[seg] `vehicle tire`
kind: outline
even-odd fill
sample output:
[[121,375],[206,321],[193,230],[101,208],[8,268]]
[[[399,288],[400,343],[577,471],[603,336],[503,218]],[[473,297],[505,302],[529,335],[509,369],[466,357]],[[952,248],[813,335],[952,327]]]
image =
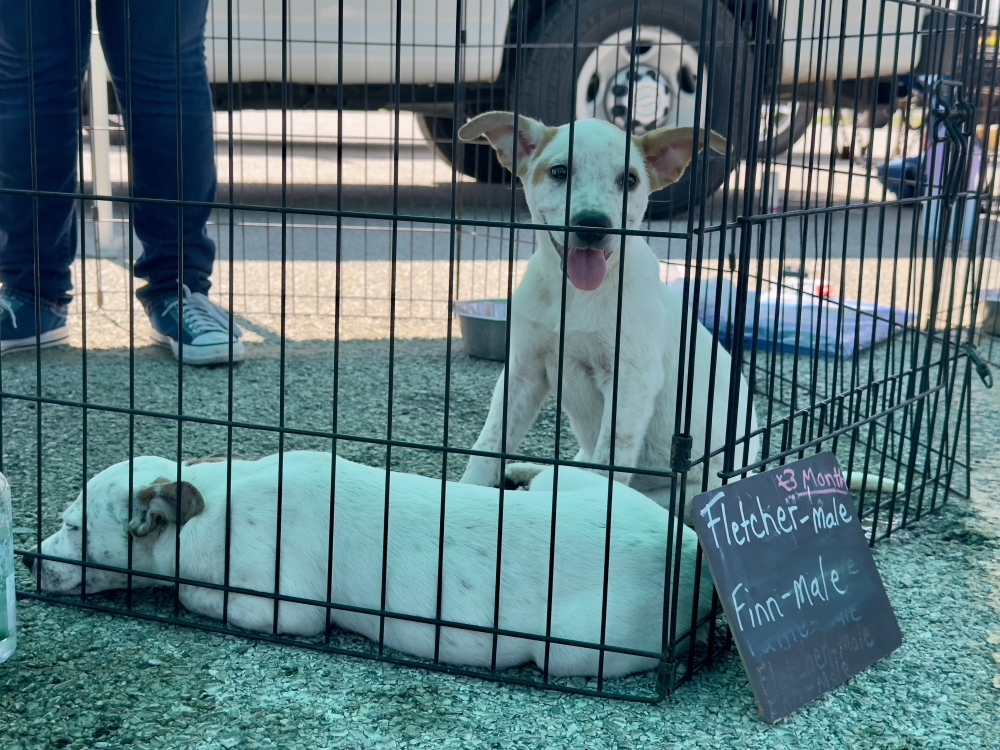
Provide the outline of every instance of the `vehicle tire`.
[[[505,182],[510,183],[511,176],[499,162],[492,147],[485,143],[459,143],[459,151],[460,158],[457,168],[460,173],[475,178],[478,182],[499,184]],[[418,114],[417,121],[423,135],[436,154],[449,165],[453,164],[453,145],[454,119],[450,117]]]
[[[576,119],[599,117],[625,128],[632,43],[633,3],[622,0],[579,0],[579,40],[577,48],[577,70],[573,70],[575,0],[557,0],[531,29],[523,49],[520,111],[551,126],[570,122],[574,82],[576,87]],[[637,136],[659,127],[694,125],[698,64],[698,41],[701,37],[702,0],[664,0],[659,3],[646,2],[639,5],[635,66],[636,82],[633,98],[633,131]],[[733,143],[730,165],[734,168],[745,153],[750,122],[749,104],[754,52],[729,11],[720,3],[715,9],[717,20],[714,60],[706,61],[701,113],[704,122],[706,101],[711,104],[710,127]],[[701,159],[677,182],[651,195],[647,215],[654,219],[667,218],[689,209],[692,178],[698,178],[694,196],[711,195],[727,177],[725,156],[710,152],[706,169]],[[713,62],[712,90],[707,92],[708,62]],[[735,90],[732,86],[734,51],[738,54]],[[507,108],[513,110],[513,95]]]
[[[773,164],[775,157],[784,153],[802,137],[813,120],[813,110],[810,103],[799,101],[794,106],[790,103],[779,103],[775,109],[775,125],[770,147],[770,157]],[[769,156],[767,151],[769,132],[770,106],[766,103],[762,108],[758,150],[758,159],[763,160]]]

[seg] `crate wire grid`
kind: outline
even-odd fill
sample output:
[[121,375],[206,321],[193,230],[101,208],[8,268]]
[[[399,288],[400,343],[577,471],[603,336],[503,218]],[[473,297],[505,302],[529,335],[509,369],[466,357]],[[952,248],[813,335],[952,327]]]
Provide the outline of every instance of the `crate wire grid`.
[[1000,367],[1000,247],[997,234],[998,223],[996,219],[1000,206],[996,191],[1000,184],[997,179],[998,155],[994,121],[1000,108],[1000,101],[997,101],[998,83],[995,66],[987,66],[983,88],[987,98],[987,109],[986,122],[992,124],[986,151],[980,183],[980,193],[983,197],[980,213],[984,216],[980,233],[981,250],[979,267],[974,271],[974,281],[971,307],[975,310],[972,320],[974,325],[979,324],[975,339],[982,361]]
[[[703,192],[697,208],[688,212],[687,218],[668,223],[649,222],[641,233],[665,249],[666,260],[684,268],[686,309],[699,310],[702,280],[711,274],[732,280],[737,291],[734,303],[738,331],[749,293],[755,292],[757,301],[769,289],[783,290],[800,315],[805,302],[816,303],[822,314],[827,297],[805,289],[805,268],[817,269],[820,285],[836,279],[838,300],[850,291],[848,229],[852,215],[861,212],[864,227],[874,211],[881,227],[895,211],[896,233],[891,252],[884,253],[881,232],[877,241],[874,300],[881,301],[885,289],[879,287],[883,267],[889,266],[892,282],[888,300],[891,309],[901,304],[906,313],[903,321],[887,320],[894,333],[883,345],[864,352],[856,345],[851,357],[821,357],[819,347],[803,347],[798,355],[781,353],[775,339],[769,342],[761,335],[759,306],[747,313],[753,317],[750,345],[746,347],[743,335],[734,335],[729,344],[764,408],[760,410],[764,446],[760,461],[750,468],[767,468],[815,449],[833,449],[848,470],[870,471],[904,485],[904,492],[862,491],[859,504],[872,543],[937,508],[951,490],[961,492],[961,480],[968,468],[966,419],[965,447],[962,443],[962,417],[971,407],[972,367],[960,363],[968,354],[960,345],[972,339],[972,313],[987,265],[986,256],[993,251],[995,235],[979,229],[994,227],[988,213],[986,222],[974,217],[973,240],[948,242],[942,231],[937,240],[911,233],[908,259],[900,229],[904,222],[902,208],[928,204],[936,198],[889,199],[888,188],[872,181],[873,149],[844,166],[825,154],[824,131],[817,123],[805,132],[810,148],[800,157],[804,163],[796,175],[800,186],[798,205],[791,200],[794,160],[802,152],[789,149],[783,154],[772,155],[773,137],[765,138],[763,159],[756,152],[761,145],[750,139],[748,159],[741,161],[732,152],[728,157],[736,162],[732,176],[711,196],[704,182],[692,181],[691,193]],[[493,219],[459,214],[460,202],[469,185],[456,169],[451,169],[446,216],[404,212],[401,201],[399,172],[404,141],[400,125],[403,103],[400,67],[403,27],[395,24],[395,82],[390,135],[392,180],[390,212],[375,210],[385,206],[364,193],[360,210],[344,209],[343,158],[348,142],[343,133],[345,85],[337,86],[336,171],[335,208],[288,206],[295,184],[289,177],[289,166],[299,145],[288,131],[291,122],[288,44],[281,43],[281,81],[278,87],[281,120],[279,206],[235,202],[237,153],[246,143],[235,139],[238,93],[234,77],[232,48],[239,42],[233,31],[238,6],[231,6],[225,38],[230,47],[225,119],[228,176],[229,202],[217,201],[215,231],[221,249],[228,250],[228,263],[220,263],[220,270],[228,274],[227,294],[218,296],[233,316],[238,309],[249,314],[262,299],[236,293],[235,249],[237,232],[266,228],[266,264],[279,260],[280,279],[265,278],[277,284],[263,295],[268,313],[277,301],[281,330],[279,416],[276,424],[239,423],[233,416],[233,365],[228,368],[228,412],[226,420],[185,413],[183,400],[185,371],[177,366],[177,413],[144,411],[131,400],[127,408],[92,402],[87,399],[87,348],[81,351],[83,396],[79,401],[42,396],[42,358],[37,356],[35,393],[17,393],[3,388],[3,401],[36,403],[37,509],[36,542],[42,539],[42,411],[44,406],[79,409],[82,417],[84,467],[87,472],[87,412],[114,412],[129,418],[131,457],[136,418],[159,419],[176,425],[177,462],[184,457],[184,425],[209,424],[226,429],[228,454],[232,452],[235,430],[264,430],[276,433],[280,452],[288,435],[328,440],[334,451],[341,442],[369,442],[385,448],[387,471],[392,464],[392,450],[414,449],[428,451],[442,459],[442,476],[447,476],[448,454],[469,455],[475,451],[448,444],[448,419],[446,410],[442,445],[413,444],[392,437],[392,379],[396,324],[406,315],[399,312],[403,301],[441,303],[429,315],[443,321],[447,334],[446,395],[451,384],[453,323],[448,311],[461,288],[459,271],[463,266],[457,252],[462,237],[472,237],[474,260],[479,237],[497,240],[501,251],[491,258],[489,244],[484,252],[489,260],[496,261],[495,280],[486,283],[509,299],[517,277],[517,261],[527,256],[527,244],[533,225],[520,214],[516,191],[467,191],[474,197],[484,197],[486,205],[477,207],[486,215],[505,210],[507,218]],[[331,430],[306,430],[285,424],[285,326],[298,305],[321,297],[317,289],[294,287],[296,276],[288,273],[289,257],[297,252],[295,229],[304,228],[315,230],[315,262],[319,268],[318,236],[333,235],[335,246],[333,393],[338,393],[340,326],[348,313],[349,298],[340,293],[344,237],[351,232],[378,232],[390,235],[389,271],[393,279],[406,262],[400,259],[400,233],[430,233],[433,243],[448,234],[448,273],[445,280],[446,296],[439,296],[441,286],[432,287],[428,300],[402,294],[395,284],[390,282],[388,299],[389,383],[388,416],[385,437],[377,440],[339,430],[335,406]],[[551,679],[546,673],[535,679],[418,660],[385,652],[380,642],[376,652],[367,644],[346,649],[328,632],[320,641],[263,634],[243,634],[251,637],[443,670],[521,684],[537,684],[560,690],[655,701],[711,662],[729,645],[729,633],[713,635],[707,648],[690,647],[680,663],[669,656],[684,638],[694,639],[694,627],[685,633],[680,623],[689,615],[672,611],[665,600],[663,651],[652,655],[662,663],[653,679],[629,678],[609,687],[600,677],[581,687],[577,682]],[[731,40],[716,40],[718,7],[705,5],[699,49],[709,49],[709,54],[699,56],[699,67],[710,78],[726,74],[748,76],[751,81],[750,123],[729,114],[729,132],[754,132],[766,109],[772,116],[778,105],[776,86],[768,86],[764,55],[755,55],[753,66],[737,65],[737,55],[730,71],[714,71],[711,41],[740,48],[742,34]],[[977,84],[985,74],[985,58],[979,51],[979,40],[985,31],[982,15],[935,5],[930,18],[956,18],[970,30],[966,42],[973,53],[960,58],[956,47],[954,63],[961,62],[962,79]],[[443,626],[476,630],[492,634],[494,641],[501,636],[528,638],[551,644],[584,645],[605,652],[624,650],[599,643],[582,644],[540,633],[509,633],[496,627],[486,628],[387,611],[384,607],[363,611],[373,615],[424,622],[439,630]],[[125,611],[138,617],[199,627],[219,632],[235,632],[224,621],[220,626],[180,614],[177,590],[181,582],[177,568],[173,577],[142,574],[174,585],[173,615],[147,609],[128,592]],[[831,120],[831,135],[836,135],[843,97],[840,86],[834,86],[833,97],[816,85],[793,84],[792,109],[802,100]],[[822,54],[822,47],[843,46],[846,38],[843,27],[814,37],[800,35],[796,41],[796,55],[805,45],[810,69],[822,69],[830,65],[833,54]],[[923,114],[914,128],[910,116],[898,125],[905,155],[915,150],[911,143],[928,134],[932,103],[925,97],[916,106]],[[116,195],[115,202],[124,209],[121,237],[127,271],[135,256],[134,236],[127,229],[136,199]],[[527,37],[528,12],[517,16],[517,31],[505,49],[517,63],[530,48]],[[88,314],[95,316],[88,292],[88,263],[76,266],[81,301],[77,307],[86,337]],[[128,316],[130,377],[135,380],[136,332],[133,297],[122,294],[123,307]],[[559,459],[558,444],[561,427],[557,420],[555,456],[518,455],[502,451],[502,458],[571,465],[575,462]],[[197,582],[201,586],[274,599],[276,613],[279,601],[298,601],[279,592],[247,592],[228,586]],[[775,167],[784,169],[784,186],[777,212],[768,203]],[[725,480],[740,476],[733,468],[743,444],[734,439],[727,443]],[[865,264],[865,237],[863,233],[855,287],[860,300],[863,281],[872,277]],[[982,161],[978,191],[956,191],[959,206],[965,200],[978,200],[987,174],[987,160]],[[81,601],[72,604],[102,611],[123,611],[88,598],[84,589]],[[798,274],[789,273],[785,262],[796,259],[789,246],[797,234],[799,238]],[[903,2],[877,3],[880,16],[901,11]],[[835,248],[833,220],[844,215],[843,241]],[[834,184],[845,177],[849,188],[843,201],[836,200]],[[358,317],[372,317],[369,297],[361,295]],[[689,467],[709,481],[707,460],[700,459]],[[694,406],[678,399],[677,410],[690,423]],[[863,128],[856,117],[850,127],[850,143],[855,145]],[[664,547],[668,552],[684,530],[679,521]],[[454,49],[460,48],[462,6],[458,5]],[[56,600],[37,591],[20,590],[20,596],[45,600]],[[898,30],[878,43],[899,45],[903,33]],[[706,169],[708,154],[697,158],[690,168],[695,172]],[[287,39],[289,5],[282,5],[283,39]],[[854,180],[863,185],[863,200],[852,202]],[[695,315],[681,323],[683,332],[696,330]],[[686,501],[683,481],[675,498],[678,510]],[[719,612],[717,599],[707,624],[714,629]],[[461,54],[455,54],[454,81],[460,80]],[[950,260],[949,284],[941,294],[946,262]],[[278,229],[277,248],[272,256],[271,229]],[[328,608],[348,608],[335,602],[309,602]],[[100,563],[85,559],[80,567],[108,568]],[[722,299],[722,284],[715,284],[716,309]],[[637,22],[632,21],[631,47],[637,44]],[[460,100],[452,103],[454,119],[461,118]],[[87,226],[81,221],[81,247],[86,247]],[[818,251],[810,255],[805,241],[811,236]],[[265,145],[270,148],[268,125],[271,113],[265,117]],[[774,313],[777,317],[786,297],[779,294]],[[854,87],[853,107],[859,107],[860,87]],[[362,146],[366,160],[372,144],[366,137]],[[363,273],[368,269],[368,245],[364,246]],[[887,162],[893,138],[886,138],[885,155]],[[670,569],[668,553],[668,576],[673,576],[675,586],[679,571]],[[907,221],[917,230],[917,210]],[[86,195],[86,200],[108,200],[107,196]],[[638,3],[623,3],[622,8],[632,7],[633,20]],[[402,3],[395,2],[395,17],[400,18]],[[514,95],[513,108],[527,107]],[[316,178],[313,193],[320,195],[320,179]],[[575,39],[571,49],[576,56],[581,45]],[[720,334],[720,317],[714,319],[715,333]],[[313,151],[319,150],[320,137],[314,136]],[[85,201],[83,192],[78,197],[83,216]],[[512,85],[516,92],[520,84],[516,72]],[[130,277],[125,273],[125,291],[130,291]],[[80,174],[86,172],[81,148]],[[319,108],[314,111],[318,134]],[[338,55],[343,56],[343,44],[337,44]],[[326,313],[317,304],[314,315]],[[913,37],[926,36],[925,32],[912,32]],[[181,207],[185,201],[167,201]],[[802,44],[810,39],[823,44]],[[548,9],[541,8],[542,23]],[[473,273],[484,270],[472,264]],[[553,526],[551,544],[558,531]],[[988,168],[995,173],[995,159]],[[992,96],[986,109],[992,112]],[[636,61],[628,62],[632,72]],[[919,45],[912,44],[913,56]],[[453,138],[453,153],[458,144]],[[989,62],[995,71],[995,59]]]

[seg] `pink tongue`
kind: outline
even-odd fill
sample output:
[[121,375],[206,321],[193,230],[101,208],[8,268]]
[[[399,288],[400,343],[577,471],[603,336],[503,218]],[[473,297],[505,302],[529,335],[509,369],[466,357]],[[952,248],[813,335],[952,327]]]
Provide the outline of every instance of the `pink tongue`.
[[572,284],[580,290],[589,291],[597,289],[602,282],[606,274],[606,258],[603,250],[595,250],[584,248],[570,248],[566,262],[567,275]]

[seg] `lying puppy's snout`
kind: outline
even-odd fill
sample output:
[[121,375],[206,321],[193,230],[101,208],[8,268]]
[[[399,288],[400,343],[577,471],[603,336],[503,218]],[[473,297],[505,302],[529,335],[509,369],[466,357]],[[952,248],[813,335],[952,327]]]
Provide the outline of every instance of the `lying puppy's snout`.
[[611,218],[605,214],[592,211],[585,211],[577,214],[572,218],[571,222],[574,227],[581,227],[573,232],[581,246],[591,247],[597,245],[603,241],[608,234],[601,229],[610,229],[613,225]]

